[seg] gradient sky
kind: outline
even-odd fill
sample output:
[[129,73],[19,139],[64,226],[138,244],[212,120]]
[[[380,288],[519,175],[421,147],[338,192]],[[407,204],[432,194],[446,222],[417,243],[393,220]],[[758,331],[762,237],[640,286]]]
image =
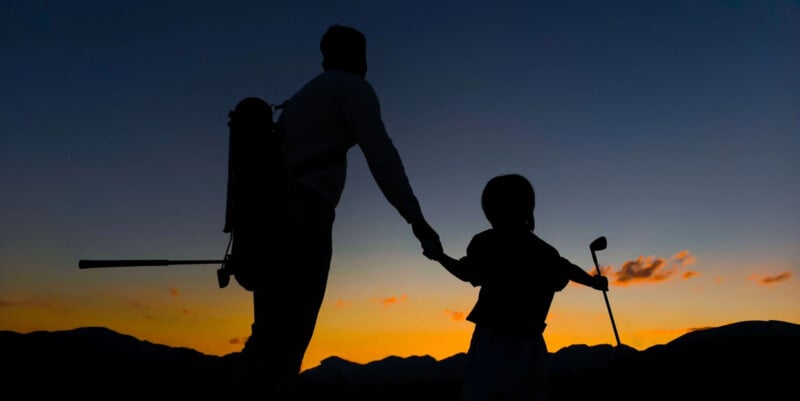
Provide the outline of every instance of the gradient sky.
[[[214,265],[78,270],[79,259],[222,259],[228,238],[223,232],[228,140],[227,113],[242,97],[257,96],[278,104],[320,71],[319,37],[334,22],[362,29],[368,40],[368,76],[382,102],[384,121],[406,164],[407,172],[425,213],[451,255],[461,257],[471,236],[488,227],[478,204],[483,185],[492,176],[516,171],[528,177],[537,189],[536,232],[577,265],[594,270],[588,245],[597,236],[606,235],[609,247],[597,256],[612,284],[608,296],[621,341],[639,350],[669,341],[693,329],[747,320],[779,320],[800,323],[800,158],[800,4],[796,1],[490,1],[338,1],[193,1],[15,1],[0,5],[0,300],[0,329],[23,332],[103,326],[150,341],[220,355],[241,350],[252,323],[252,296],[235,283],[218,289]],[[358,147],[351,151],[347,186],[337,212],[329,287],[303,368],[334,355],[362,364],[391,355],[430,355],[439,359],[467,350],[473,325],[464,320],[479,292],[424,257],[410,229],[377,189]],[[601,292],[572,284],[556,295],[545,334],[550,352],[571,344],[615,344],[614,334]]]

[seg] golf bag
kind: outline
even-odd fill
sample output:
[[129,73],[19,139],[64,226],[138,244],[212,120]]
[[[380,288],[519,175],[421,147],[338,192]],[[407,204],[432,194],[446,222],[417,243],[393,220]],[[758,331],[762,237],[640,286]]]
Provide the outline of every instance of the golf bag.
[[279,244],[284,196],[284,191],[279,172],[278,155],[280,139],[273,118],[274,111],[282,106],[274,106],[257,97],[249,97],[241,100],[229,114],[229,151],[225,221],[223,232],[231,234],[225,257],[225,265],[218,273],[222,288],[228,281],[231,274],[245,290],[252,291],[267,278],[270,263],[274,261]]

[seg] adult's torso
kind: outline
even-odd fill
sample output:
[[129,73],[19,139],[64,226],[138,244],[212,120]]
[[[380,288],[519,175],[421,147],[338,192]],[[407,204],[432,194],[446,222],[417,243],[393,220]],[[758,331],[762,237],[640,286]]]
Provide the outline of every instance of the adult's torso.
[[327,199],[333,208],[337,205],[344,187],[347,167],[346,156],[348,150],[355,145],[356,141],[347,123],[343,108],[343,104],[346,97],[354,96],[356,92],[365,90],[366,81],[357,75],[339,71],[328,71],[320,74],[307,83],[290,99],[278,120],[278,129],[281,136],[281,166],[284,176],[291,185],[297,185],[318,193]]

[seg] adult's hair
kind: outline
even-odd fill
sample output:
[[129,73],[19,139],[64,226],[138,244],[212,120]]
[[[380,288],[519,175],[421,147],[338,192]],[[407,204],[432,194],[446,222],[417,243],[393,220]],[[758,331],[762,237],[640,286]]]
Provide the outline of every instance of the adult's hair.
[[322,37],[320,43],[320,49],[323,56],[323,67],[325,70],[336,69],[341,69],[346,71],[357,72],[365,66],[366,46],[366,38],[363,33],[351,27],[336,24],[329,27]]
[[507,174],[494,177],[488,181],[482,193],[481,204],[485,215],[494,228],[524,227],[530,230],[534,227],[533,211],[535,207],[535,193],[532,185],[526,178],[518,174]]

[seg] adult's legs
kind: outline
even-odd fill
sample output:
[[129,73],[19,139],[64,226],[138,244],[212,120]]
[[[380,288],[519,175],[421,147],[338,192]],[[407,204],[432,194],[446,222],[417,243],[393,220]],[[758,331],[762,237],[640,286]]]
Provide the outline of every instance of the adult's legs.
[[325,292],[332,253],[332,229],[334,213],[330,206],[315,193],[300,191],[293,194],[285,231],[278,234],[280,240],[274,250],[284,256],[274,258],[278,262],[270,267],[264,283],[253,292],[254,308],[254,320],[251,337],[246,348],[252,348],[258,370],[262,372],[263,380],[272,382],[276,390],[292,384],[299,374],[304,354],[311,340]]

